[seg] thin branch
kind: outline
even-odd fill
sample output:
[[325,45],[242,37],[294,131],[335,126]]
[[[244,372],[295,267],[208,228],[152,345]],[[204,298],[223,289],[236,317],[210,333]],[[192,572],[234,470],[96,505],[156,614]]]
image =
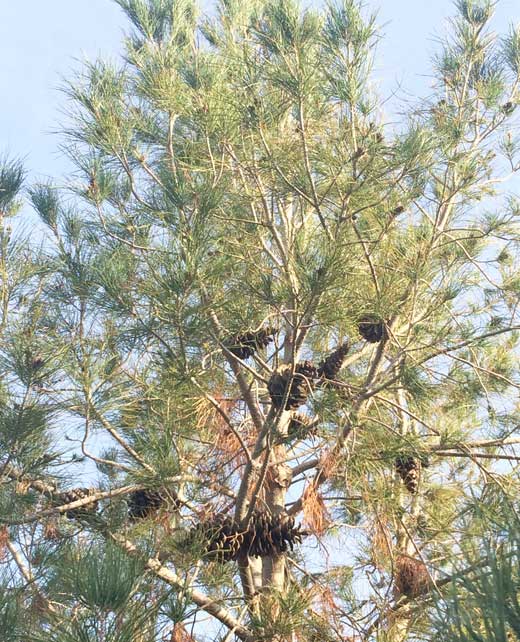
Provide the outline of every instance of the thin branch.
[[[147,558],[144,565],[155,574],[155,576],[161,579],[171,586],[181,591],[188,598],[207,613],[215,618],[223,624],[229,629],[234,631],[235,635],[244,642],[254,642],[254,637],[251,631],[247,628],[226,609],[218,604],[217,600],[211,598],[194,588],[187,588],[181,578],[171,569],[166,567],[157,558]],[[117,534],[111,534],[112,539],[124,550],[132,557],[142,557],[142,551],[137,548],[132,542]]]
[[[145,486],[139,485],[129,485],[106,491],[101,491],[93,493],[83,498],[34,513],[24,518],[18,519],[11,519],[4,517],[0,517],[0,523],[12,525],[19,525],[33,523],[47,517],[65,513],[65,512],[86,506],[101,500],[108,499],[128,494],[141,489]],[[191,475],[181,475],[165,479],[164,483],[169,484],[188,481],[197,481],[198,477]]]
[[48,611],[53,614],[57,614],[58,610],[54,607],[42,592],[41,592],[31,571],[26,565],[19,551],[11,540],[7,539],[6,545],[14,561],[20,572],[28,584],[31,585],[36,594],[43,602]]

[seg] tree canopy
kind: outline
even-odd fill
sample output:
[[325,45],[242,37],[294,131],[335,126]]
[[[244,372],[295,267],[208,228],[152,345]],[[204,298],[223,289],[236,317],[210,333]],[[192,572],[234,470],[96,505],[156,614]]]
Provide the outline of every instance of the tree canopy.
[[[440,639],[503,642],[518,634],[518,463],[519,214],[514,177],[519,168],[520,29],[513,27],[502,38],[492,33],[493,1],[457,0],[447,39],[438,46],[430,95],[394,106],[400,121],[389,123],[372,68],[379,36],[376,14],[356,0],[339,0],[315,11],[290,0],[220,0],[208,17],[190,0],[116,0],[130,23],[123,61],[87,63],[64,87],[69,116],[63,120],[62,147],[74,164],[73,175],[49,183],[31,184],[17,159],[0,162],[0,523],[0,636],[4,641],[101,642],[189,642],[195,640],[397,642]],[[39,217],[33,229],[22,228],[28,202]]]

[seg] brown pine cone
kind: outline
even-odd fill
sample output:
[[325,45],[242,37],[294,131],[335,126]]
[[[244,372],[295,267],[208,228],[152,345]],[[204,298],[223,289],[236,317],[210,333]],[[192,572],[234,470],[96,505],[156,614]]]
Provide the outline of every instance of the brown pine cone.
[[325,360],[321,362],[318,371],[318,375],[324,379],[333,380],[336,378],[339,373],[350,347],[349,341],[346,341],[333,351]]
[[319,378],[318,369],[309,361],[303,361],[296,365],[294,374],[291,378],[291,368],[287,367],[273,374],[268,384],[268,390],[274,406],[278,408],[282,406],[284,399],[287,393],[285,405],[286,410],[296,409],[305,403],[314,384],[315,380]]
[[421,463],[420,459],[409,456],[401,456],[395,459],[395,464],[396,470],[403,481],[408,491],[412,494],[416,494],[418,490],[421,471]]
[[[57,505],[61,505],[68,504],[95,494],[96,490],[91,488],[75,488],[61,493],[56,497],[54,503]],[[96,513],[98,502],[95,501],[91,503],[72,509],[67,510],[65,514],[68,519],[83,519]]]
[[265,348],[273,341],[273,337],[278,331],[272,327],[265,327],[256,332],[249,331],[242,334],[235,335],[229,338],[225,343],[226,347],[233,355],[242,360],[248,359],[258,350]]
[[134,521],[145,518],[150,517],[166,503],[166,499],[161,491],[150,489],[141,489],[135,491],[129,495],[127,502],[128,504],[128,516],[130,521]]
[[292,439],[301,439],[307,436],[316,434],[316,426],[310,427],[314,422],[313,418],[301,413],[295,412],[291,418],[288,427],[288,437]]
[[231,516],[217,515],[213,518],[197,525],[192,531],[191,539],[195,536],[205,542],[204,554],[209,557],[221,562],[234,561],[244,556],[259,557],[269,556],[286,552],[289,548],[293,550],[295,544],[301,543],[303,533],[299,526],[295,526],[293,517],[285,515],[270,515],[266,510],[255,510],[252,516],[247,530],[243,531]]
[[367,341],[371,343],[376,343],[388,339],[388,332],[385,321],[373,315],[368,315],[361,318],[358,325],[358,330],[361,336]]

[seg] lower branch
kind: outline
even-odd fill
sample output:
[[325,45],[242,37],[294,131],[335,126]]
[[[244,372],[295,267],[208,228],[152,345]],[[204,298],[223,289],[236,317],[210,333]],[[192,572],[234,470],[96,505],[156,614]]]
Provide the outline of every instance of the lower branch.
[[[238,638],[244,642],[254,642],[254,637],[251,631],[241,624],[228,610],[221,606],[215,601],[197,589],[187,587],[180,577],[173,571],[165,567],[157,558],[148,558],[145,563],[146,568],[153,572],[155,576],[161,579],[171,586],[180,590],[192,601],[204,611],[218,620],[234,633]],[[143,554],[132,542],[117,534],[111,534],[112,539],[124,550],[132,557],[139,557]]]

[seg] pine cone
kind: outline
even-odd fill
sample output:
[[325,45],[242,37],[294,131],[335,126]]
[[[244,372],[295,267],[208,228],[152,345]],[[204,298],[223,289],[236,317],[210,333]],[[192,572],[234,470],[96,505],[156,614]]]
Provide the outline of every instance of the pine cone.
[[206,540],[206,545],[204,550],[204,554],[221,562],[238,559],[243,546],[244,536],[240,531],[232,517],[219,514],[212,519],[204,522],[196,527],[196,531]]
[[265,554],[269,547],[267,539],[268,539],[268,525],[265,512],[255,511],[252,515],[248,530],[248,535],[247,542],[248,546],[246,550],[247,554],[252,557],[260,557]]
[[401,214],[405,211],[405,208],[403,204],[400,203],[394,207],[390,212],[391,217],[395,217]]
[[408,491],[412,494],[416,494],[418,490],[421,470],[421,463],[420,459],[409,456],[401,456],[395,459],[395,464],[396,470],[403,481]]
[[128,516],[131,522],[132,521],[149,517],[152,515],[165,504],[166,500],[162,492],[157,490],[145,489],[141,489],[131,493],[128,498]]
[[[91,488],[75,488],[61,493],[56,497],[55,502],[56,505],[61,505],[68,504],[95,494],[96,490]],[[98,502],[96,501],[73,509],[66,510],[65,514],[68,519],[83,519],[96,513]]]
[[304,533],[301,529],[301,526],[295,526],[295,522],[294,517],[290,516],[284,516],[281,525],[282,538],[286,546],[288,545],[291,551],[294,550],[295,544],[301,544]]
[[243,556],[260,557],[269,556],[286,552],[289,548],[293,550],[294,544],[301,543],[303,533],[299,526],[295,527],[294,518],[283,514],[274,516],[263,510],[254,510],[247,531],[243,531],[232,517],[219,514],[213,518],[197,525],[192,531],[192,535],[205,541],[204,555],[221,562],[236,560]]
[[292,551],[296,543],[301,543],[303,533],[299,526],[295,528],[294,518],[284,514],[272,515],[264,511],[255,511],[251,520],[247,540],[245,543],[247,547],[244,552],[253,557],[261,557],[279,554],[286,552],[290,548]]
[[324,360],[320,364],[318,371],[318,375],[322,378],[334,381],[339,373],[346,356],[350,347],[349,341],[345,341]]
[[41,357],[37,357],[32,358],[31,365],[30,363],[32,371],[37,371],[41,369],[45,364],[45,360]]
[[294,374],[291,379],[291,368],[285,367],[280,371],[273,374],[268,384],[268,389],[274,407],[281,408],[288,386],[289,391],[285,405],[286,410],[296,409],[305,403],[315,380],[319,377],[317,368],[309,361],[304,361],[296,365]]
[[305,403],[314,383],[315,379],[319,378],[318,369],[309,361],[304,361],[296,365],[294,376],[291,383],[289,397],[287,401],[286,408],[291,409],[295,409],[304,403]]
[[510,115],[514,112],[516,105],[509,101],[505,103],[501,106],[501,108],[502,112],[506,115]]
[[367,341],[371,343],[376,343],[388,339],[388,333],[385,321],[373,315],[368,315],[361,318],[358,325],[358,330],[361,336]]
[[273,327],[269,327],[259,330],[256,334],[255,341],[256,349],[259,350],[267,347],[271,343],[273,342],[273,337],[277,334],[278,330]]
[[232,336],[225,342],[225,346],[233,355],[242,360],[248,359],[258,350],[265,348],[273,341],[273,337],[278,331],[272,327],[263,328],[256,332],[249,331],[245,333]]

